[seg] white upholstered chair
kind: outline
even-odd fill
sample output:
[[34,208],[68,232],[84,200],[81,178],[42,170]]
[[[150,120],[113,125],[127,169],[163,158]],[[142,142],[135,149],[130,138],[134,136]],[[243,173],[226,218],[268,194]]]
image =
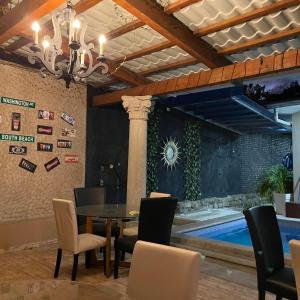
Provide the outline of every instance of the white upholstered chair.
[[142,241],[138,241],[135,246],[130,269],[127,289],[127,293],[130,300],[188,300],[197,300],[198,283],[200,274],[200,253],[187,250],[158,244],[150,243]]
[[[128,222],[130,223],[126,225],[129,227],[124,228],[123,231],[123,235],[126,236],[136,236],[138,233],[138,226],[137,222],[133,222],[135,221],[131,222]],[[158,198],[171,197],[172,195],[167,193],[153,192],[151,192],[149,196],[149,198]]]
[[297,294],[300,295],[300,241],[298,240],[291,240],[289,243],[291,249],[292,265],[295,277],[296,282]]
[[78,234],[77,222],[75,208],[73,202],[69,200],[57,199],[52,200],[55,217],[57,230],[58,244],[57,257],[55,270],[54,274],[54,278],[58,277],[60,266],[61,261],[62,251],[66,251],[71,252],[74,256],[73,267],[71,279],[74,281],[76,280],[76,276],[78,263],[78,257],[80,253],[84,252],[98,248],[104,248],[104,252],[105,254],[106,238],[99,236],[87,233],[82,234]]

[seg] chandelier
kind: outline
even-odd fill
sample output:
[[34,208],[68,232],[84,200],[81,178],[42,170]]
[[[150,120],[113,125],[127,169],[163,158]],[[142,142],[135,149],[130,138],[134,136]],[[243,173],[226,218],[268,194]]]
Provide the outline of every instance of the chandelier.
[[[91,50],[96,49],[93,43],[86,44],[84,39],[87,28],[87,24],[83,20],[78,18],[70,0],[69,0],[66,7],[60,12],[53,14],[52,20],[54,31],[53,39],[46,35],[40,41],[39,34],[41,28],[38,22],[33,22],[32,27],[34,38],[34,42],[30,48],[30,52],[28,56],[28,60],[32,65],[38,62],[42,64],[41,73],[42,77],[46,77],[49,73],[53,75],[58,79],[62,79],[66,82],[66,87],[69,88],[71,82],[85,82],[87,78],[97,70],[100,70],[102,74],[108,73],[108,68],[104,58],[104,46],[106,39],[104,35],[100,35],[99,40],[99,55],[95,60]],[[69,37],[67,38],[63,37],[62,30]]]

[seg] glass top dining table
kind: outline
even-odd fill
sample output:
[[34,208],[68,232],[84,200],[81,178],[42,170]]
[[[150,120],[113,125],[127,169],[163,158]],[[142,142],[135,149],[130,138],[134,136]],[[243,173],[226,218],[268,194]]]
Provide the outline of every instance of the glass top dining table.
[[[111,232],[112,224],[113,220],[117,220],[120,225],[120,236],[122,236],[122,228],[124,219],[129,220],[134,219],[138,216],[139,212],[131,208],[125,204],[100,204],[96,205],[89,205],[77,207],[76,210],[77,215],[87,217],[86,224],[86,233],[93,233],[93,218],[98,218],[105,219],[106,227],[106,237],[107,241],[106,246],[106,261],[104,262],[106,266],[106,276],[109,277],[112,272],[111,262],[112,264],[111,255]],[[95,253],[92,256],[92,265],[97,265],[97,261]]]
[[138,215],[138,211],[130,209],[126,204],[100,204],[96,205],[89,205],[77,207],[76,210],[77,215],[89,217],[95,217],[108,219],[132,219],[137,217]]

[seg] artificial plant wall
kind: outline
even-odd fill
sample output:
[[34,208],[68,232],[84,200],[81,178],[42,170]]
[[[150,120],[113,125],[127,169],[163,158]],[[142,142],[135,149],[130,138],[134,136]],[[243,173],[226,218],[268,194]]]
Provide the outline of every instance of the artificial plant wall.
[[183,149],[184,178],[185,198],[187,200],[194,201],[200,199],[201,195],[201,132],[201,126],[199,121],[192,119],[188,119],[184,121]]
[[[181,155],[181,158],[177,167],[183,166],[183,180],[179,183],[182,184],[185,196],[180,200],[195,200],[199,199],[201,195],[200,176],[201,159],[200,155],[201,153],[200,148],[201,144],[200,129],[200,122],[197,120],[189,118],[182,118],[178,117],[178,126],[183,129],[183,137],[179,136],[164,136],[161,119],[163,118],[165,113],[163,109],[157,106],[153,112],[149,115],[148,130],[147,170],[147,195],[152,191],[158,191],[159,185],[159,178],[158,174],[160,166],[159,162],[161,158],[160,155],[160,149],[162,145],[162,141],[167,138],[178,138]],[[165,168],[163,172],[174,172],[171,169],[167,170]],[[178,180],[174,178],[174,184],[177,184]],[[167,192],[172,192],[172,190],[167,189]],[[175,130],[175,132],[179,130],[179,128]]]

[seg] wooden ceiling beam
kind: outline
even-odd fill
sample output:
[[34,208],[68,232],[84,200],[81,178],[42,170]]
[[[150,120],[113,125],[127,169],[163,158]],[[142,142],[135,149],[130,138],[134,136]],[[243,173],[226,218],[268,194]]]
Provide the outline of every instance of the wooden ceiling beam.
[[[105,34],[105,36],[107,40],[111,40],[116,38],[122,35],[132,31],[141,27],[145,25],[145,23],[137,19],[136,19],[115,29]],[[97,44],[98,42],[98,36],[97,38],[90,41],[88,42],[90,43]]]
[[[23,34],[19,39],[7,47],[6,50],[10,52],[13,52],[23,47],[32,42],[32,40],[23,35],[29,35],[30,35],[31,31],[30,32],[30,28],[27,27],[27,29],[22,31]],[[103,1],[104,0],[81,0],[76,4],[75,3],[74,8],[77,14],[79,14],[83,13],[97,4]],[[50,29],[53,28],[52,24],[52,20],[49,20],[49,21],[45,23],[43,27]]]
[[300,4],[300,0],[281,0],[281,1],[267,5],[262,7],[237,16],[231,18],[227,18],[226,20],[209,25],[198,29],[194,31],[194,35],[201,36],[205,36],[209,34],[229,28],[246,22],[255,19],[286,9],[290,7],[295,6]]
[[296,68],[300,68],[300,49],[297,49],[284,52],[280,54],[272,55],[240,63],[233,64],[223,67],[216,68],[211,70],[194,73],[189,75],[153,83],[100,95],[93,97],[93,106],[98,106],[120,102],[122,96],[127,95],[131,96],[144,95],[148,95],[157,96],[177,92],[217,85],[248,79],[291,70]]
[[114,0],[114,2],[125,9],[150,27],[164,36],[185,51],[211,68],[222,66],[226,65],[230,63],[226,58],[219,56],[214,48],[203,40],[194,36],[192,32],[188,28],[172,15],[166,15],[163,9],[156,1],[150,0]]
[[186,7],[201,1],[203,0],[178,0],[174,2],[167,5],[164,9],[165,13],[170,14],[174,13]]
[[228,55],[248,50],[248,49],[260,46],[271,43],[277,42],[286,39],[295,37],[300,34],[300,27],[284,31],[274,34],[265,36],[260,38],[247,41],[246,41],[242,43],[235,44],[231,46],[222,48],[218,50],[218,54],[221,55]]
[[149,54],[163,50],[171,47],[174,46],[174,43],[169,41],[165,41],[143,49],[139,51],[137,51],[127,55],[125,59],[125,57],[121,57],[113,60],[115,61],[113,62],[120,63],[125,60],[126,62],[127,61],[135,59]]
[[13,9],[6,14],[0,17],[0,45],[2,44],[11,38],[17,35],[21,32],[31,24],[33,20],[39,19],[52,11],[58,7],[66,1],[64,0],[23,0],[20,4],[16,5]]

